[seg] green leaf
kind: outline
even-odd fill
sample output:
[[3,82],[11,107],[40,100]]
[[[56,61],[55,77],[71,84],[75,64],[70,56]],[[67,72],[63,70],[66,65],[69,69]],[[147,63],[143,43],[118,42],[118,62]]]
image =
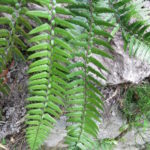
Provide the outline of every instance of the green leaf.
[[114,13],[115,11],[114,10],[109,8],[96,6],[94,9],[95,12],[98,13]]
[[0,37],[8,37],[9,35],[9,31],[6,29],[0,29]]
[[0,38],[0,46],[5,46],[5,48],[8,44],[7,40],[4,38]]
[[26,14],[27,15],[38,17],[45,18],[45,19],[49,19],[50,21],[51,17],[48,11],[44,11],[34,10],[32,11],[27,11]]
[[30,65],[30,68],[35,67],[41,65],[50,64],[50,60],[48,58],[45,58],[38,60],[34,62]]
[[102,45],[103,46],[111,50],[113,50],[112,46],[107,42],[103,40],[96,38],[93,39],[94,44]]
[[54,54],[57,54],[63,57],[70,58],[71,58],[70,53],[67,53],[66,51],[55,46],[53,49]]
[[50,47],[49,43],[43,42],[45,43],[41,43],[37,45],[31,47],[26,51],[33,52],[31,51],[36,51],[46,49],[44,50],[48,49],[49,51]]
[[46,101],[45,97],[41,96],[31,96],[33,97],[28,97],[27,100],[33,102],[42,102]]
[[61,111],[59,107],[55,104],[52,102],[48,102],[48,106],[53,109],[55,110],[59,113],[61,113]]
[[31,55],[30,55],[28,59],[40,58],[45,57],[47,57],[51,54],[47,51],[46,50],[38,52],[37,52]]
[[84,71],[82,70],[78,70],[80,71],[73,72],[68,75],[67,76],[68,79],[73,78],[80,75],[83,76],[84,75]]
[[63,104],[62,100],[55,96],[51,95],[48,96],[49,100],[50,100],[60,105],[63,105],[64,107],[64,102]]
[[20,46],[22,49],[26,49],[26,45],[24,43],[19,37],[15,36],[13,38],[16,45]]
[[57,3],[66,3],[71,4],[75,2],[74,0],[56,0]]
[[[46,65],[42,65],[34,67],[28,70],[28,73],[32,73],[44,71],[48,71],[49,70],[49,66],[45,64]],[[40,74],[36,74],[38,75],[31,78],[33,79],[34,77],[34,79],[38,78],[39,75],[42,75]]]
[[10,25],[11,22],[10,19],[9,19],[6,17],[0,17],[0,24],[2,25],[6,25],[4,24],[9,25]]
[[90,66],[88,66],[89,73],[90,72],[94,74],[94,75],[98,76],[98,77],[103,79],[106,80],[106,79],[101,73],[94,69]]
[[50,40],[50,35],[46,33],[42,33],[44,34],[41,34],[31,38],[29,41],[31,42],[35,42],[36,43],[40,42],[44,40]]
[[55,34],[56,34],[66,38],[69,39],[69,40],[74,38],[72,34],[68,31],[57,27],[56,26],[54,30]]
[[20,59],[20,57],[23,61],[27,61],[26,60],[24,56],[21,52],[17,47],[13,47],[13,51],[18,58]]
[[51,31],[51,28],[48,23],[44,23],[46,24],[43,24],[35,28],[29,32],[29,34],[33,34],[45,31]]
[[73,24],[72,24],[69,22],[63,19],[56,17],[55,16],[55,20],[54,18],[56,25],[58,25],[72,29],[74,28]]
[[31,81],[28,82],[29,86],[34,85],[38,85],[43,84],[47,85],[48,83],[48,79],[42,78],[43,79],[39,79]]
[[29,90],[47,90],[47,86],[44,84],[39,85],[29,86]]
[[99,68],[104,69],[102,70],[108,71],[98,60],[91,56],[89,59],[89,61]]
[[43,5],[49,6],[50,2],[50,0],[43,0],[45,1],[41,0],[34,0],[34,1],[39,3]]
[[70,44],[68,44],[64,41],[58,38],[55,38],[54,42],[55,40],[55,44],[56,44],[63,48],[69,50],[67,51],[72,51],[72,48],[68,45]]
[[56,123],[55,119],[53,119],[49,114],[45,114],[44,113],[43,118],[53,123]]
[[99,18],[94,18],[94,21],[96,25],[110,27],[114,27],[114,24],[108,22],[103,20],[97,19]]
[[112,35],[110,34],[106,31],[95,28],[94,31],[94,32],[96,35],[100,35],[104,37],[107,37],[112,38]]
[[56,13],[61,14],[67,15],[71,15],[73,14],[69,11],[70,10],[62,7],[57,7],[55,8],[56,12]]
[[1,4],[12,4],[13,5],[17,3],[17,0],[4,0],[6,1],[1,1]]
[[28,109],[31,108],[35,108],[39,109],[40,108],[44,108],[44,104],[42,103],[35,103],[33,104],[29,104],[25,107]]
[[91,52],[92,50],[92,53],[103,56],[104,57],[111,58],[112,60],[113,57],[107,53],[95,47],[92,47]]
[[28,30],[32,30],[32,27],[29,21],[27,21],[29,20],[24,17],[20,16],[19,17],[17,21],[19,22],[19,23],[24,25]]
[[[33,75],[29,78],[29,82],[30,81],[42,78],[48,78],[48,76],[49,76],[47,72],[42,71],[41,73],[37,73]],[[30,73],[29,71],[28,73]]]

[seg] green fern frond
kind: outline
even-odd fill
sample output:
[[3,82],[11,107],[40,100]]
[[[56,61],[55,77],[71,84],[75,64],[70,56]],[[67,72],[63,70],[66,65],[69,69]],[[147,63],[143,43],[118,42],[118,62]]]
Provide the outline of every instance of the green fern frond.
[[[68,41],[74,38],[69,29],[70,28],[74,28],[74,26],[70,23],[64,19],[60,18],[59,15],[71,15],[71,12],[67,8],[63,8],[59,7],[58,3],[54,1],[46,0],[48,1],[38,0],[32,0],[34,1],[29,1],[46,9],[44,10],[27,10],[26,15],[30,17],[35,17],[41,19],[46,19],[47,23],[44,23],[36,27],[29,32],[29,34],[31,37],[29,41],[32,46],[27,51],[31,53],[28,59],[33,61],[30,65],[28,72],[30,75],[28,87],[30,93],[30,97],[26,99],[30,102],[27,106],[28,111],[27,112],[28,116],[26,122],[28,125],[26,132],[27,141],[29,145],[31,150],[35,150],[39,148],[43,143],[47,136],[48,136],[56,121],[55,119],[59,118],[59,117],[62,112],[59,106],[63,106],[64,105],[63,101],[65,98],[66,91],[65,88],[67,84],[67,74],[69,73],[69,69],[66,68],[66,65],[70,63],[69,59],[71,58],[70,53],[72,49],[69,44]],[[61,3],[65,2],[66,3],[70,1],[58,1]]]
[[110,9],[106,9],[101,7],[97,7],[97,1],[89,1],[87,2],[77,2],[73,4],[68,6],[70,10],[76,17],[68,20],[76,25],[81,28],[81,32],[77,36],[76,40],[73,41],[73,45],[78,46],[79,51],[75,52],[74,59],[78,61],[69,65],[68,68],[72,71],[67,77],[70,82],[67,86],[67,112],[66,116],[68,117],[67,122],[72,124],[67,127],[68,133],[66,138],[66,142],[69,146],[69,148],[74,150],[79,149],[86,150],[95,148],[95,140],[96,140],[99,128],[98,127],[98,122],[100,122],[100,113],[103,109],[103,104],[101,100],[102,96],[101,92],[96,88],[102,85],[98,82],[98,78],[99,79],[105,80],[105,78],[99,70],[108,71],[103,65],[95,56],[101,56],[105,57],[112,58],[108,53],[103,50],[107,49],[114,50],[109,43],[104,37],[111,37],[111,35],[105,30],[100,27],[108,26],[112,27],[113,25],[111,23],[107,22],[102,18],[98,17],[100,13],[107,13],[114,12]]
[[[134,55],[141,59],[148,60],[147,57],[149,57],[150,47],[150,31],[149,33],[150,21],[149,11],[144,5],[145,1],[143,0],[133,1],[135,0],[126,0],[112,1],[110,0],[110,4],[112,8],[115,12],[115,15],[116,19],[120,26],[122,30],[122,33],[125,44],[124,45],[125,50],[129,49],[129,53],[131,56]],[[143,55],[138,55],[141,54]],[[144,52],[143,50],[144,48]]]
[[[32,28],[30,25],[30,23],[25,18],[23,13],[20,12],[22,12],[22,8],[26,6],[26,3],[22,2],[24,1],[11,0],[7,0],[5,1],[0,1],[0,13],[1,17],[0,18],[0,27],[1,25],[0,34],[0,74],[5,69],[7,64],[13,59],[21,59],[26,60],[21,52],[21,51],[26,49],[27,47],[24,41],[22,40],[24,36],[21,32],[25,33],[25,29],[26,27],[26,31]],[[5,87],[5,84],[3,84],[3,80],[0,84],[1,87]]]

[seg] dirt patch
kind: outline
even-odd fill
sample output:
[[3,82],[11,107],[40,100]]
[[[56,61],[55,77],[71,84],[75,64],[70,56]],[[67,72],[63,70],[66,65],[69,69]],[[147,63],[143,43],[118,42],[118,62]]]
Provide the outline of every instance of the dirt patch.
[[24,117],[26,112],[25,105],[26,101],[25,100],[27,96],[27,73],[26,73],[28,68],[27,64],[23,63],[17,63],[13,66],[11,67],[7,75],[7,79],[8,79],[7,83],[10,88],[9,94],[10,95],[6,96],[1,95],[0,99],[0,103],[2,111],[1,113],[2,115],[2,120],[0,120],[0,141],[3,139],[5,139],[7,146],[8,144],[10,148],[11,146],[10,150],[12,150],[16,147],[15,146],[20,138],[23,138],[24,132],[23,130],[24,126]]

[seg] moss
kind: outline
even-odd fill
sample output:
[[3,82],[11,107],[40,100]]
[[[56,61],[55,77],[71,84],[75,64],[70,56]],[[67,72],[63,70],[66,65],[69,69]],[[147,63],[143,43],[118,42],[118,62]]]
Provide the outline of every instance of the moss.
[[126,94],[123,106],[124,106],[123,111],[128,120],[128,122],[132,123],[137,126],[141,126],[143,125],[145,121],[150,121],[150,85],[146,84],[144,85],[142,85],[131,87],[128,89]]

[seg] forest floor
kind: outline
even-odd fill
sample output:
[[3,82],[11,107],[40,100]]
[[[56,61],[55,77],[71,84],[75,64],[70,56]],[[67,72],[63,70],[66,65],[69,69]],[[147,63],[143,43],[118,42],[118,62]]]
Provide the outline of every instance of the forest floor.
[[2,116],[1,120],[0,121],[0,139],[2,144],[5,145],[8,150],[15,150],[15,149],[19,150],[23,150],[22,145],[24,145],[25,140],[24,135],[25,131],[25,127],[24,122],[25,118],[24,118],[26,111],[25,107],[26,103],[25,98],[26,100],[27,94],[27,76],[26,72],[28,68],[27,64],[23,63],[17,63],[12,66],[11,67],[8,72],[6,77],[7,79],[7,83],[10,89],[9,94],[5,96],[2,96],[1,94],[0,103],[0,109]]
[[[0,104],[1,108],[0,108],[2,116],[0,122],[0,150],[27,150],[25,138],[25,123],[24,125],[26,109],[25,108],[26,102],[25,100],[27,96],[27,77],[28,79],[27,73],[28,65],[24,63],[18,63],[11,66],[7,75],[7,83],[10,87],[9,96],[2,96],[1,94],[0,100]],[[121,111],[123,94],[129,85],[123,84],[124,85],[109,86],[102,89],[102,93],[103,93],[105,97],[104,104],[105,104],[104,111],[102,117],[102,123],[98,126],[100,126],[99,139],[105,139],[118,138],[118,141],[115,146],[114,150],[147,150],[149,149],[144,149],[146,141],[143,140],[142,137],[137,134],[137,130],[133,129],[127,132],[119,137],[121,133],[119,130],[121,126],[125,124],[127,120],[123,115]],[[66,134],[66,129],[65,131],[66,123],[66,119],[63,115],[52,132],[52,133],[45,142],[45,147],[44,145],[43,150],[50,150],[51,148],[60,149],[62,150],[64,145],[62,143]],[[147,136],[146,139],[150,140],[150,136]],[[110,150],[110,148],[107,149]]]

